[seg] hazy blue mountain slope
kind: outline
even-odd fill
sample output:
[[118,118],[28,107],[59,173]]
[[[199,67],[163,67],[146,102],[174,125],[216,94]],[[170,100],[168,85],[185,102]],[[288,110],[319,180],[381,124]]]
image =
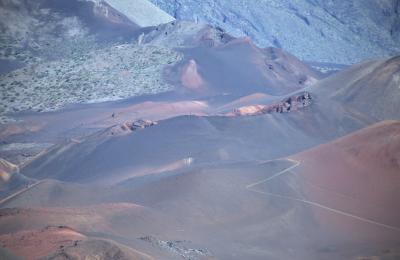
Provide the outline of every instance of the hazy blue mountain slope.
[[294,1],[284,0],[250,0],[246,1],[240,0],[205,0],[201,1],[191,0],[153,0],[151,1],[178,19],[199,21],[222,27],[235,36],[248,35],[260,46],[270,46],[281,47],[304,60],[346,64],[360,61],[367,58],[387,56],[399,52],[400,48],[400,29],[399,0],[351,0],[347,1],[321,0],[298,0]]

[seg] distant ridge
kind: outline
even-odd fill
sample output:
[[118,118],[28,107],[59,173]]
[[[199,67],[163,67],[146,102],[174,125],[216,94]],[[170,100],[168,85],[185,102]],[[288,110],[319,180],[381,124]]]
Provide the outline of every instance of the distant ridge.
[[400,53],[400,16],[398,0],[379,0],[374,1],[356,0],[337,1],[317,0],[299,0],[295,1],[283,0],[261,0],[255,1],[233,0],[149,0],[179,20],[196,21],[205,23],[222,28],[234,37],[249,36],[259,47],[267,47],[271,46],[281,48],[293,54],[302,60],[351,65],[367,59],[393,56]]

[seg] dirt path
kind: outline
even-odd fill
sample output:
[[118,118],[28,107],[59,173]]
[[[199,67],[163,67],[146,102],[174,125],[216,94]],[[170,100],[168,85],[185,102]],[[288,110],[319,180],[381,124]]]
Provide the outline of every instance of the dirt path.
[[1,200],[0,201],[0,207],[4,204],[18,196],[33,188],[42,183],[46,181],[44,180],[40,180],[35,183],[28,186],[12,194]]
[[295,174],[291,170],[299,166],[302,162],[290,159],[286,159],[294,163],[295,164],[277,173],[272,176],[262,180],[245,186],[246,189],[253,192],[266,195],[280,198],[287,199],[299,202],[316,207],[338,214],[345,216],[364,222],[400,232],[400,228],[375,221],[374,220],[355,215],[341,210],[335,209],[319,203],[293,197],[277,194],[266,192],[254,189],[255,186],[272,180],[286,173],[290,173]]
[[247,185],[246,188],[247,189],[251,190],[251,188],[257,185],[268,182],[277,177],[286,173],[300,165],[300,162],[295,160],[289,159],[286,160],[293,162],[295,164],[277,173],[272,176],[257,182]]

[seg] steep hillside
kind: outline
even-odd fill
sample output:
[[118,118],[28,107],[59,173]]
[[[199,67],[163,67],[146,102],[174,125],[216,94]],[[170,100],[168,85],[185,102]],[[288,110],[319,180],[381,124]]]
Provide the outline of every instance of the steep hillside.
[[300,61],[295,57],[279,49],[275,48],[260,49],[256,46],[248,39],[236,39],[215,47],[204,47],[204,46],[182,49],[185,56],[182,63],[173,70],[171,74],[167,74],[169,81],[175,85],[181,86],[186,90],[196,93],[203,96],[218,95],[234,95],[238,96],[251,94],[255,92],[262,92],[274,96],[285,95],[313,84],[317,81],[322,78],[322,75]]
[[356,113],[362,115],[366,118],[372,118],[376,121],[388,119],[399,119],[400,104],[398,101],[400,97],[400,57],[393,57],[393,58],[370,61],[355,65],[320,82],[311,88],[314,93],[323,99],[330,99]]
[[367,58],[378,57],[395,53],[399,53],[400,31],[399,0],[369,1],[358,0],[344,1],[304,0],[299,1],[277,0],[269,1],[265,0],[257,1],[222,1],[208,0],[204,1],[186,0],[167,1],[163,0],[151,0],[157,5],[178,19],[204,22],[221,27],[236,36],[246,35],[251,37],[260,46],[273,46],[282,48],[294,54],[304,60],[346,64],[360,61]]
[[[302,185],[305,198],[316,203],[361,217],[363,222],[386,228],[387,233],[374,233],[372,229],[358,230],[358,226],[354,226],[351,230],[343,231],[354,237],[361,236],[378,240],[390,234],[390,230],[400,232],[400,208],[396,198],[398,197],[400,181],[400,121],[384,121],[351,134],[333,142],[325,144],[291,157],[300,162],[292,181]],[[341,225],[339,220],[335,223]]]
[[173,90],[173,86],[163,81],[163,71],[166,66],[175,64],[182,59],[182,55],[170,49],[150,46],[144,47],[132,44],[121,44],[110,47],[89,50],[84,54],[76,55],[60,60],[39,63],[15,70],[4,75],[0,75],[0,98],[2,102],[0,106],[0,115],[5,113],[23,111],[51,111],[59,109],[68,104],[101,102],[148,94],[155,94]]
[[111,42],[125,41],[132,38],[139,27],[110,6],[105,3],[95,4],[91,2],[74,0],[67,3],[57,0],[24,1],[20,0],[6,0],[0,2],[0,38],[0,72],[3,73],[22,66],[42,61],[64,58],[71,55],[80,55]]

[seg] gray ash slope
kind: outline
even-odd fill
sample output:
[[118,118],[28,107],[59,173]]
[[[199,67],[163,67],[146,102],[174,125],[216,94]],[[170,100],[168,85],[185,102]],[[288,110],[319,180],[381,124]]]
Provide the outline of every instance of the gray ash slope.
[[203,1],[187,0],[177,0],[173,1],[161,0],[153,0],[151,1],[178,19],[205,22],[225,29],[236,36],[246,35],[251,37],[255,43],[261,46],[273,46],[280,47],[299,57],[303,60],[346,64],[358,62],[362,60],[374,57],[380,57],[399,53],[400,31],[399,0],[371,1],[356,0],[346,1],[303,0],[299,1],[277,0],[269,1],[265,0],[257,1],[224,1],[207,0]]
[[[397,103],[391,99],[396,97],[397,89],[392,87],[397,84],[399,58],[392,58],[353,66],[349,69],[324,80],[313,86],[306,88],[311,94],[312,104],[302,109],[289,113],[273,113],[252,117],[236,117],[214,116],[207,117],[189,116],[177,117],[161,121],[158,125],[128,135],[104,139],[101,134],[95,134],[82,143],[57,147],[46,155],[38,159],[26,167],[22,173],[34,178],[46,178],[51,177],[65,181],[76,182],[87,182],[100,181],[104,178],[109,178],[111,173],[123,176],[131,172],[139,172],[150,163],[155,167],[161,167],[186,158],[194,158],[196,164],[213,163],[231,161],[266,160],[284,157],[335,139],[382,120],[399,119]],[[385,83],[385,94],[374,97],[372,101],[370,97],[376,91],[378,82]],[[357,93],[353,92],[353,88],[358,88]],[[347,81],[349,85],[341,84]],[[381,72],[388,71],[387,75]]]

